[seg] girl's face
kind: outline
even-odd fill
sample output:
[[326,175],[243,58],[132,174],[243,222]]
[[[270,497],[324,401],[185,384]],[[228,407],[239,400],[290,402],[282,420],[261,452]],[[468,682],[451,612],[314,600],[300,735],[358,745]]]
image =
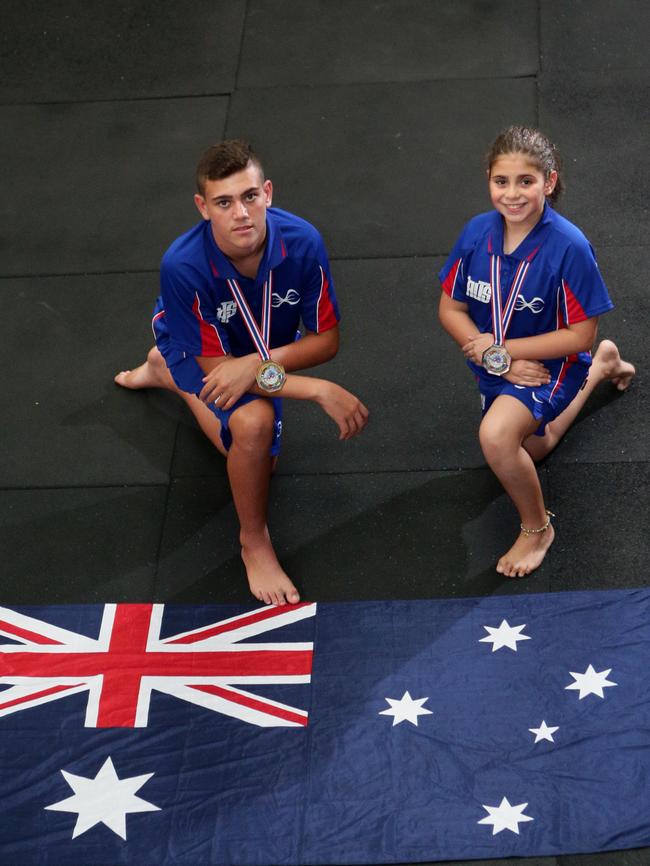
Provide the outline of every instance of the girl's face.
[[507,228],[530,231],[540,219],[546,198],[553,190],[557,181],[557,172],[552,171],[547,179],[541,170],[532,163],[526,154],[518,153],[500,155],[492,164],[488,173],[490,194],[493,206],[504,218]]

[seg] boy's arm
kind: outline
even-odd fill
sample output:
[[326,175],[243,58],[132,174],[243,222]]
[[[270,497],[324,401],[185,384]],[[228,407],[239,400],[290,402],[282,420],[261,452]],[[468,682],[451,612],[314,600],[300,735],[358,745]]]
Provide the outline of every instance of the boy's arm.
[[[335,383],[315,377],[288,374],[282,389],[274,395],[294,399],[311,400],[319,405],[335,422],[339,428],[339,439],[348,439],[362,431],[368,421],[368,411],[364,404],[353,394]],[[196,357],[197,361],[206,374],[218,375],[219,369],[227,364],[230,360],[235,361],[245,360],[240,358],[229,359],[204,357]],[[269,397],[269,393],[259,388],[255,381],[255,373],[260,363],[259,357],[255,355],[256,361],[254,368],[252,383],[245,391],[265,397]],[[230,396],[227,401],[224,394],[218,403],[222,409],[231,408],[235,401]],[[217,391],[214,399],[224,392]]]
[[[225,395],[222,408],[228,409],[245,393],[254,390],[256,374],[262,360],[256,352],[245,356],[235,358],[231,356],[214,360],[218,361],[206,370],[199,357],[197,360],[206,374],[204,387],[198,396],[204,403],[216,399],[217,394]],[[301,339],[284,346],[275,348],[270,351],[271,358],[284,367],[287,372],[305,369],[324,363],[336,355],[339,345],[339,334],[338,325],[319,334],[307,332]]]

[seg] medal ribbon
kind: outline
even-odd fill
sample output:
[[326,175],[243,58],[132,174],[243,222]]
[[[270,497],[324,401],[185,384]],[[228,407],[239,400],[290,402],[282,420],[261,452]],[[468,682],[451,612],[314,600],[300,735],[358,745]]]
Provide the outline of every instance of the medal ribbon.
[[272,306],[272,271],[269,275],[263,286],[261,330],[245,298],[241,288],[235,279],[228,279],[227,283],[235,302],[238,307],[255,348],[263,361],[271,360],[268,346],[270,337],[271,314]]
[[522,260],[518,266],[505,303],[502,310],[501,283],[501,258],[497,255],[491,254],[491,301],[494,344],[504,346],[506,334],[515,308],[516,302],[521,290],[530,265],[530,260]]

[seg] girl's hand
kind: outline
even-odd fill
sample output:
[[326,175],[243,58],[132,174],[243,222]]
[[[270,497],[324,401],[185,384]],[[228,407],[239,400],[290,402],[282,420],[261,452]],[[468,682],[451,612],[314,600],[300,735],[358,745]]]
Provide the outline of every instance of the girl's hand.
[[513,360],[508,373],[503,374],[501,378],[505,379],[513,384],[532,387],[538,387],[547,384],[552,380],[549,371],[539,361],[519,360]]
[[494,344],[493,334],[484,333],[486,334],[479,334],[469,338],[467,342],[461,347],[465,358],[478,365],[482,364],[482,357],[485,350]]

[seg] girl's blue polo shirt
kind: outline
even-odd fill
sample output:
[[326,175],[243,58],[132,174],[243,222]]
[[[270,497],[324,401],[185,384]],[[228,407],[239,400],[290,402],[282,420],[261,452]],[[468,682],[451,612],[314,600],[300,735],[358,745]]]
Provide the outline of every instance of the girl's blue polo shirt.
[[[530,263],[505,339],[533,336],[554,331],[609,311],[614,307],[602,278],[591,245],[580,230],[546,204],[541,219],[515,251],[506,255],[503,251],[503,218],[496,210],[476,216],[465,227],[439,275],[443,290],[452,298],[468,305],[468,314],[482,333],[492,332],[490,268],[492,254],[500,255],[502,298],[504,304],[517,268],[524,258]],[[568,367],[578,364],[588,368],[591,363],[591,353],[585,352],[567,358],[553,359],[529,359],[542,361],[553,377],[566,375]],[[470,362],[470,366],[480,380],[493,383],[495,379],[480,366]]]

